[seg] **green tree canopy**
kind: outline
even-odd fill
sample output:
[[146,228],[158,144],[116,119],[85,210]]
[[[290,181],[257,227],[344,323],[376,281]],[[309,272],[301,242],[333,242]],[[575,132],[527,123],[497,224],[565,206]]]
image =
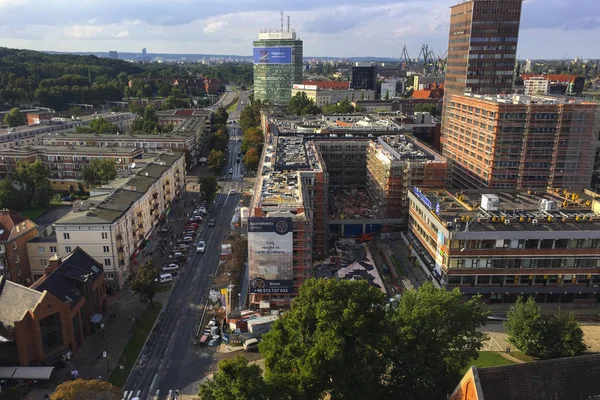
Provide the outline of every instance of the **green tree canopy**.
[[132,127],[132,131],[138,133],[151,134],[155,134],[159,132],[158,119],[155,109],[153,105],[147,105],[141,112],[141,116],[133,122]]
[[217,129],[210,137],[211,144],[211,148],[216,150],[225,151],[228,145],[229,137],[227,127],[223,125],[219,125]]
[[200,191],[202,199],[205,200],[212,201],[214,198],[218,189],[218,184],[216,178],[212,175],[208,175],[200,180]]
[[229,115],[224,107],[218,107],[215,112],[214,115],[214,123],[223,125],[228,123],[227,122],[229,117]]
[[325,114],[345,114],[354,112],[354,108],[351,103],[347,100],[343,100],[335,104],[329,104],[322,107],[322,112]]
[[316,106],[313,99],[308,98],[307,93],[303,91],[295,94],[291,99],[288,105],[288,112],[295,115],[305,115],[309,114],[316,115],[321,111],[319,107]]
[[144,303],[148,302],[152,305],[152,301],[156,293],[157,284],[156,279],[159,274],[150,261],[138,267],[137,271],[134,274],[131,281],[131,287],[134,292],[138,294],[140,300]]
[[262,104],[258,99],[257,101],[253,101],[244,108],[240,114],[239,124],[242,130],[245,131],[252,127],[259,127],[261,123],[261,114]]
[[427,112],[431,114],[433,116],[437,116],[441,115],[436,105],[432,104],[419,104],[415,105],[414,110],[416,112]]
[[50,396],[50,400],[118,400],[122,398],[120,390],[108,382],[99,380],[77,379],[78,380],[67,381],[57,386],[55,390]]
[[52,194],[49,178],[49,171],[39,159],[34,162],[29,164],[21,163],[17,164],[16,175],[13,179],[13,185],[17,186],[21,205],[17,209],[19,210],[28,207],[38,207],[43,208],[48,207]]
[[117,126],[113,124],[107,119],[102,117],[99,117],[92,120],[89,125],[90,129],[99,134],[113,134],[117,133]]
[[260,157],[258,153],[257,148],[253,147],[249,149],[248,149],[244,156],[243,160],[245,165],[248,169],[253,170],[257,169],[260,161]]
[[207,159],[208,168],[215,173],[220,173],[225,164],[226,160],[225,154],[222,151],[213,149],[210,152]]
[[542,315],[538,304],[530,296],[525,302],[520,296],[515,305],[508,314],[508,320],[505,324],[505,328],[508,335],[508,340],[520,350],[529,355],[544,358],[551,358],[570,357],[580,355],[587,351],[587,347],[584,342],[584,336],[580,326],[572,314],[566,314],[560,313],[552,315]]
[[256,365],[249,365],[247,360],[241,356],[237,356],[233,359],[220,361],[218,365],[218,372],[214,374],[213,379],[199,386],[199,395],[202,400],[265,400],[270,398],[268,391],[269,390],[262,377],[260,368]]
[[262,130],[258,127],[251,127],[243,132],[241,148],[241,151],[245,153],[251,148],[256,148],[259,155],[262,151],[262,148],[264,144],[264,136]]
[[107,183],[117,177],[116,163],[113,158],[93,158],[89,165],[84,166],[82,172],[84,181],[89,185],[93,185]]
[[14,107],[4,116],[4,123],[9,127],[14,127],[28,124],[27,123],[27,116],[22,113],[18,107]]

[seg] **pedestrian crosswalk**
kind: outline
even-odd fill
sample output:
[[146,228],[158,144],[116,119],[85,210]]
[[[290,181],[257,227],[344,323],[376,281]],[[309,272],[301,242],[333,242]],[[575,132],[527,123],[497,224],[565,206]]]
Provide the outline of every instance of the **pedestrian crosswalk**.
[[156,392],[149,394],[144,393],[144,391],[140,390],[123,391],[123,395],[122,400],[176,400],[180,399],[180,394],[179,390],[171,389],[172,390],[164,391],[156,390]]

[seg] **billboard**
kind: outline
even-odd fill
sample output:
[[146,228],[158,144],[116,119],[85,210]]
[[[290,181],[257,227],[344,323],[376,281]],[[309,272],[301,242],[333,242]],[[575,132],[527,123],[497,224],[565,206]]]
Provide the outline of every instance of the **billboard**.
[[250,293],[263,294],[280,294],[291,293],[293,288],[293,242],[292,219],[284,217],[249,217],[248,222],[248,253],[250,288]]
[[292,47],[253,47],[253,64],[292,64]]

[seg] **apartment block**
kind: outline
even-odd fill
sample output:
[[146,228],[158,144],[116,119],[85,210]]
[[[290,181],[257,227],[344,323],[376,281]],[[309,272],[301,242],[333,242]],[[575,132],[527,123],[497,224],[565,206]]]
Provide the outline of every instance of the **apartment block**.
[[0,210],[0,275],[14,282],[27,285],[31,283],[31,277],[29,260],[27,250],[27,242],[37,236],[37,226],[30,220],[20,215],[19,213],[7,210]]
[[447,164],[444,158],[415,141],[403,135],[379,137],[377,141],[370,141],[366,151],[367,155],[367,185],[375,201],[374,205],[381,210],[386,218],[399,219],[405,217],[408,211],[408,188],[414,186],[432,188],[446,186]]
[[500,191],[482,190],[449,191],[445,190],[422,190],[415,187],[409,193],[409,232],[404,238],[410,247],[415,264],[423,269],[435,284],[449,289],[458,288],[467,298],[479,294],[489,303],[514,302],[519,295],[534,296],[538,302],[595,304],[600,298],[600,195],[587,190],[573,191],[557,189],[534,191],[504,190]]
[[462,94],[466,92],[477,94],[503,94],[512,92],[514,70],[521,15],[522,0],[467,0],[451,6],[451,12],[447,64],[445,78],[445,93],[450,94]]
[[548,187],[586,188],[590,186],[598,127],[596,117],[597,104],[570,98],[513,95],[503,96],[485,96],[466,94],[449,96],[446,100],[446,119],[442,128],[443,154],[452,164],[452,183],[455,187],[466,188],[523,189],[544,189]]
[[[179,151],[171,154],[158,154],[141,161],[130,171],[131,175],[117,179],[110,183],[94,190],[89,200],[76,202],[73,206],[73,210],[55,222],[55,234],[49,237],[36,240],[29,244],[28,250],[38,258],[40,252],[51,254],[55,253],[61,258],[69,254],[78,246],[103,266],[106,280],[121,287],[135,269],[137,256],[140,251],[170,210],[171,204],[185,188],[185,155]],[[44,268],[41,264],[33,265],[31,273],[35,276],[41,275]]]
[[337,88],[327,89],[311,84],[294,84],[292,88],[292,97],[299,93],[304,92],[309,99],[313,100],[316,106],[321,107],[330,104],[335,104],[341,101],[347,101],[352,102],[360,100],[375,100],[375,90],[356,89],[341,89]]

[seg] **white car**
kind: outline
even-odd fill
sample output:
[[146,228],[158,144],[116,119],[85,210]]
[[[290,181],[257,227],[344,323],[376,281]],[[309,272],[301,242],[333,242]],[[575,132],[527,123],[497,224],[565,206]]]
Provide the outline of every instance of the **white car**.
[[233,174],[233,168],[230,168],[229,170],[229,174]]
[[236,193],[235,189],[230,189],[229,195],[230,194],[235,194]]
[[205,242],[203,241],[199,241],[196,249],[197,253],[204,253],[205,251]]

